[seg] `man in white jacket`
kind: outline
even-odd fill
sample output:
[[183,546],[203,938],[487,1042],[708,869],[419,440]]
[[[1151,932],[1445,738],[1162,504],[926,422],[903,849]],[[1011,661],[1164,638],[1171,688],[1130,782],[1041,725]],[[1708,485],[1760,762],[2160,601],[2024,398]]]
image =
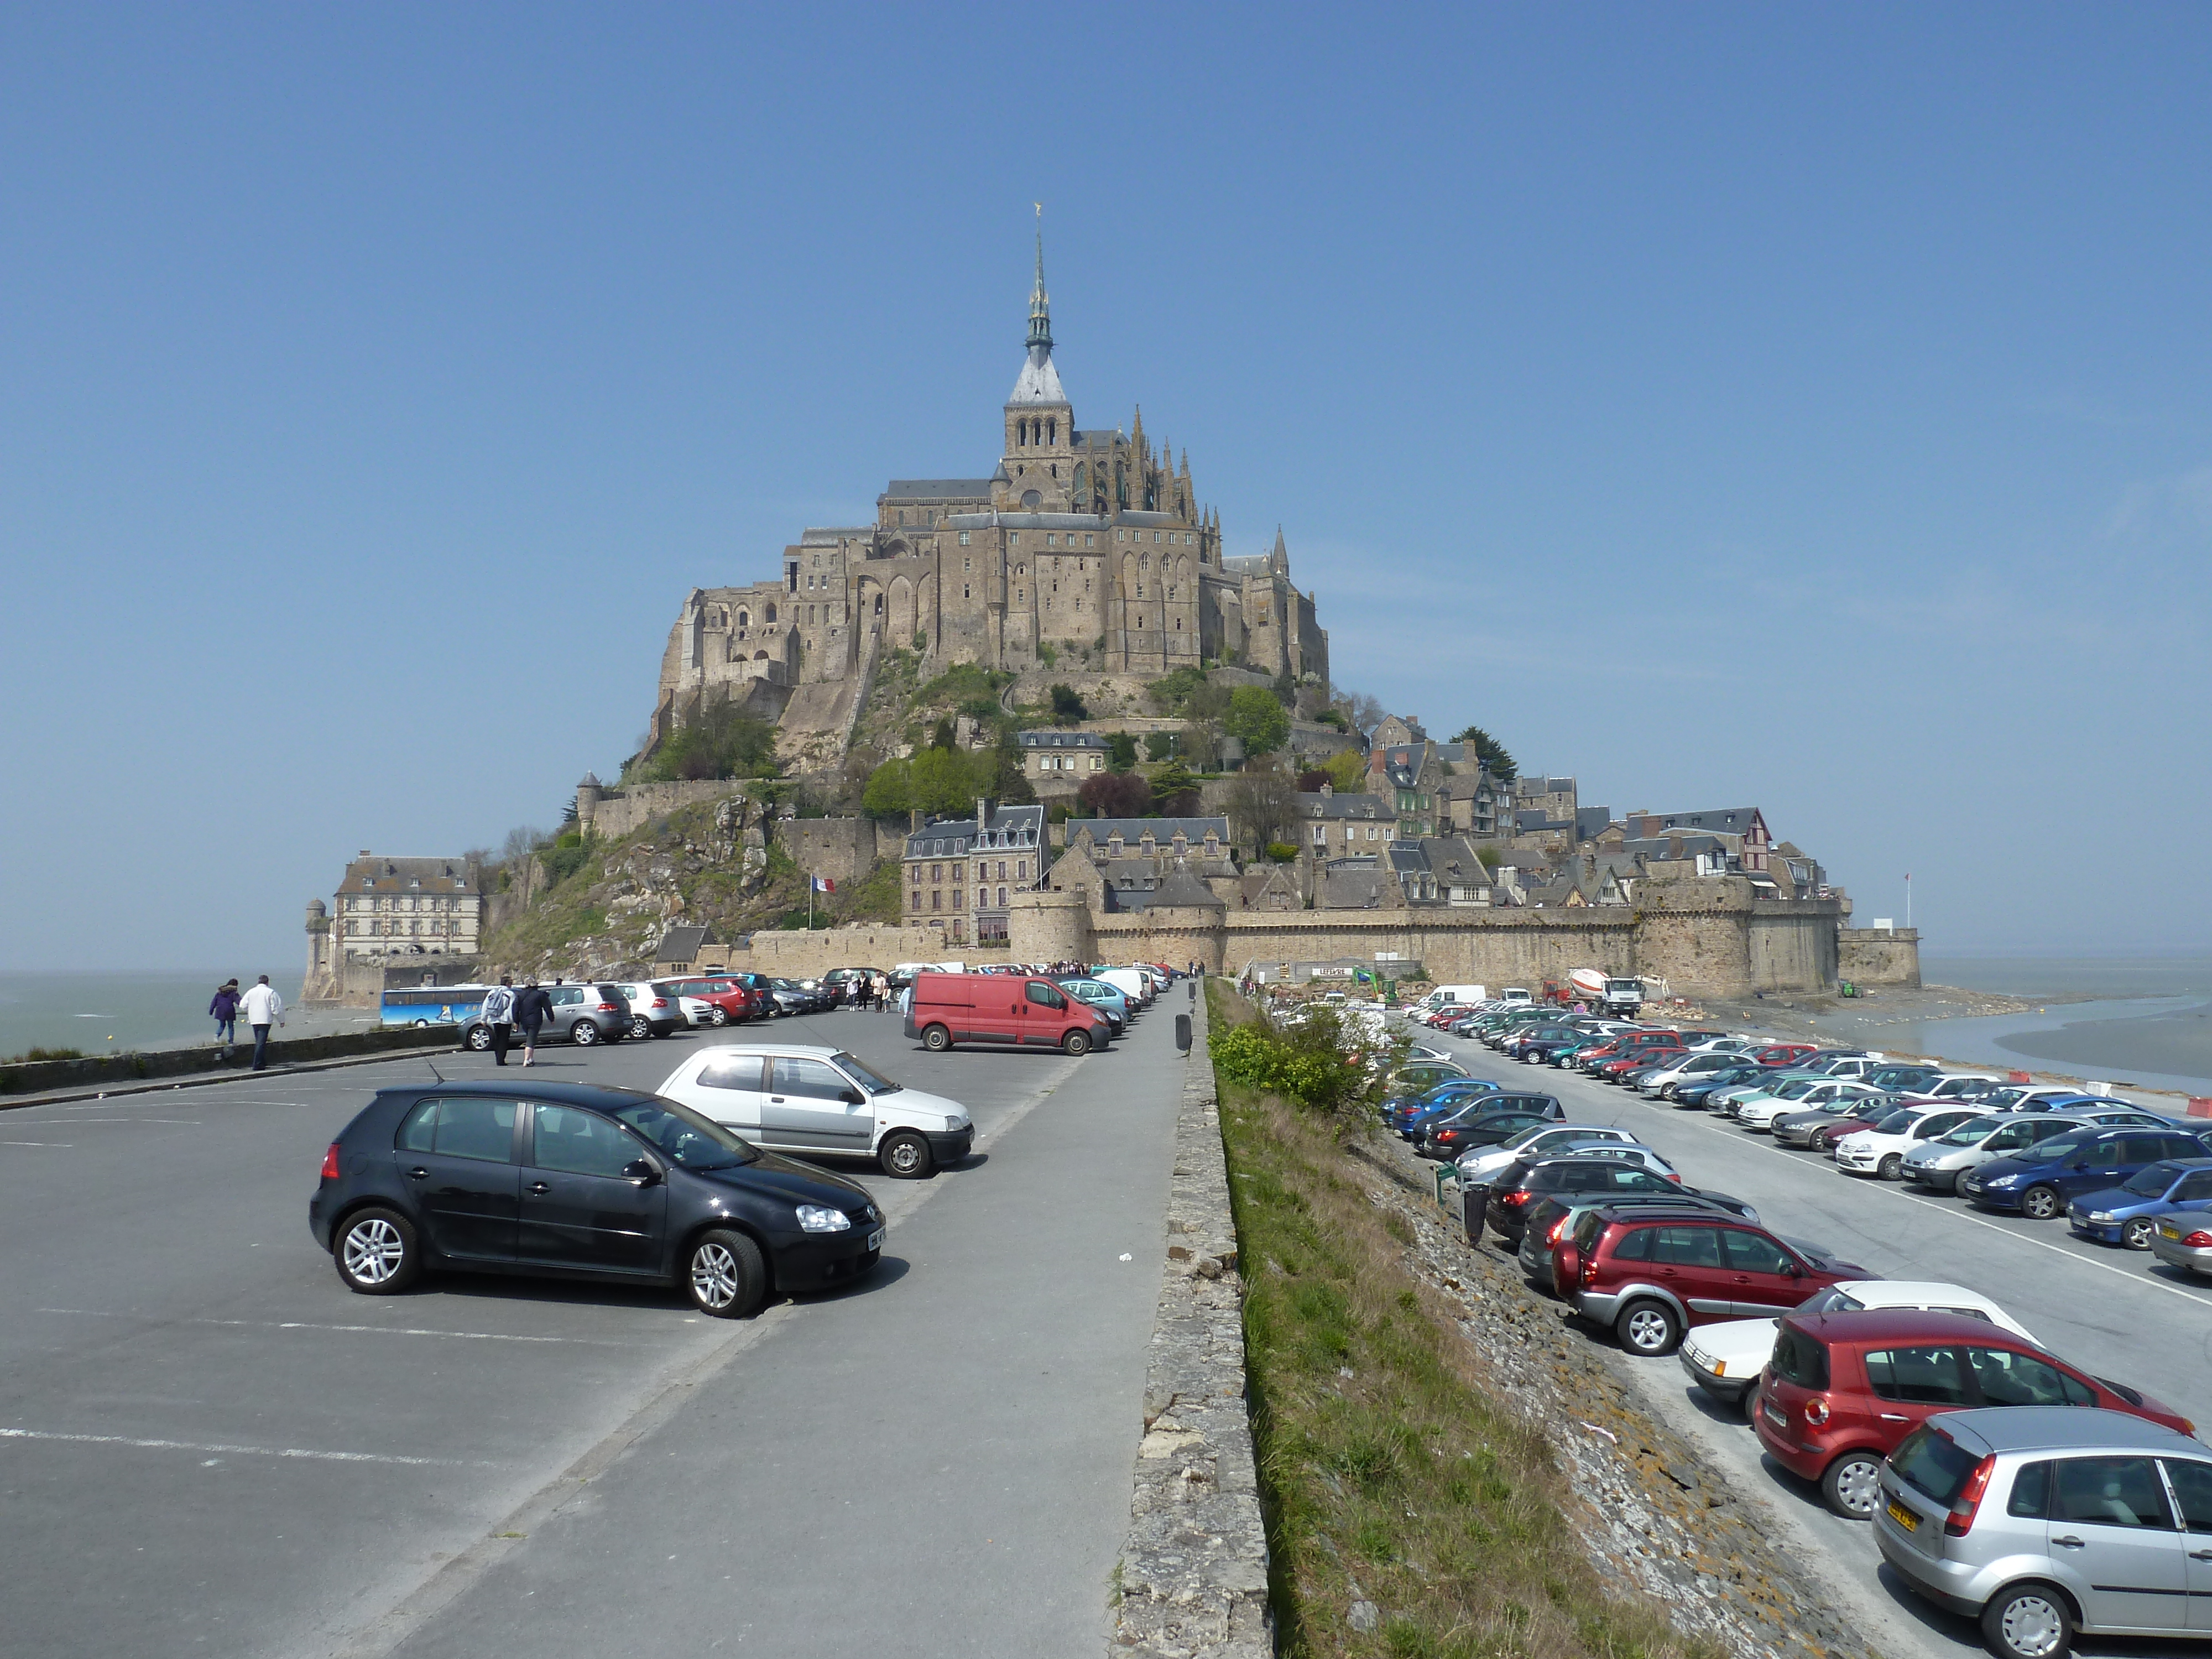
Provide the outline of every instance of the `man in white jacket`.
[[241,1006],[253,1033],[254,1045],[252,1071],[265,1070],[265,1051],[271,1026],[283,1024],[284,1006],[280,994],[270,987],[265,973],[241,1000]]

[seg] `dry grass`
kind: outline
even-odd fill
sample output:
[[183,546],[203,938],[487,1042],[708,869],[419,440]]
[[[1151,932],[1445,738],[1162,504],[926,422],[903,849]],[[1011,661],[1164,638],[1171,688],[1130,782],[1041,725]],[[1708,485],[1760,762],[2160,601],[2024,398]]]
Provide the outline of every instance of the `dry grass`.
[[[1371,1202],[1330,1122],[1231,1085],[1221,1089],[1221,1111],[1247,1294],[1244,1315],[1254,1419],[1271,1555],[1271,1593],[1282,1652],[1289,1656],[1388,1655],[1396,1659],[1538,1659],[1686,1656],[1705,1650],[1674,1633],[1656,1604],[1606,1584],[1563,1513],[1544,1437],[1485,1392],[1449,1313],[1401,1264],[1407,1222]],[[1355,1629],[1351,1610],[1363,1600],[1377,1611],[1371,1630]],[[1237,1017],[1237,1000],[1224,994],[1214,1006],[1216,1019]]]

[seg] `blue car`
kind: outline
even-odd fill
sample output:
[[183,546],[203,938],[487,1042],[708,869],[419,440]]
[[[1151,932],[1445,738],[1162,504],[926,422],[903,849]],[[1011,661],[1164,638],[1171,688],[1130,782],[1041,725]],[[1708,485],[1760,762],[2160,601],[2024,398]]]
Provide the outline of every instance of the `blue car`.
[[2118,1187],[2092,1192],[2074,1199],[2069,1209],[2069,1229],[2078,1236],[2137,1250],[2149,1250],[2156,1216],[2177,1211],[2212,1209],[2212,1156],[2163,1161],[2147,1166]]
[[1114,1036],[1120,1036],[1126,1031],[1128,1022],[1128,1007],[1125,993],[1104,981],[1089,978],[1071,976],[1056,981],[1072,994],[1099,1009],[1109,1020]]
[[1500,1091],[1502,1085],[1491,1080],[1456,1078],[1438,1085],[1419,1096],[1385,1103],[1387,1119],[1392,1127],[1409,1140],[1418,1142],[1431,1119],[1457,1108],[1476,1096]]
[[1977,1206],[2016,1212],[2036,1220],[2055,1219],[2076,1197],[2122,1186],[2145,1168],[2165,1160],[2198,1160],[2210,1150],[2199,1136],[2172,1127],[2122,1126],[2061,1134],[2015,1154],[1995,1159],[1961,1176],[1958,1188],[1960,1195]]

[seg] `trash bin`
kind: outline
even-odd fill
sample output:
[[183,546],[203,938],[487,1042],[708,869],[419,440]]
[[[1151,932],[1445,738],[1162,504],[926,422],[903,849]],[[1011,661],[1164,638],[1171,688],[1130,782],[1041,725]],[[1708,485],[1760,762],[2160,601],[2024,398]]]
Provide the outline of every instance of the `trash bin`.
[[1191,1016],[1188,1014],[1176,1016],[1176,1043],[1179,1050],[1187,1053],[1190,1050],[1193,1042],[1193,1024]]
[[1460,1195],[1462,1223],[1466,1241],[1471,1247],[1480,1242],[1485,1223],[1484,1213],[1486,1199],[1486,1189],[1479,1186],[1462,1186]]

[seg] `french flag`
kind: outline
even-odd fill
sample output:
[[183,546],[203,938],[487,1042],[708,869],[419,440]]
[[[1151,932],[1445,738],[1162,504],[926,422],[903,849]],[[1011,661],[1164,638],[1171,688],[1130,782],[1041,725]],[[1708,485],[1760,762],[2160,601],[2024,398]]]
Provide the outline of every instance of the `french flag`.
[[812,890],[817,893],[834,894],[836,888],[834,880],[816,876],[811,880]]

